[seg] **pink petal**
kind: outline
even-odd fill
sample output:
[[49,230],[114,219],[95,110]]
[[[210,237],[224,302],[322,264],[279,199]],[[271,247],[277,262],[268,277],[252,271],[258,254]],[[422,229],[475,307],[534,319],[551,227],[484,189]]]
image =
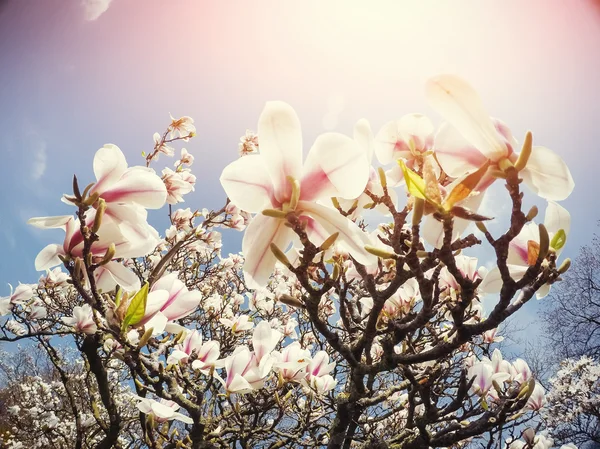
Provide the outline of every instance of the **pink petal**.
[[161,208],[165,204],[167,196],[167,189],[162,179],[151,170],[144,167],[133,167],[128,169],[118,181],[110,185],[108,189],[102,191],[100,196],[108,203],[136,203],[146,208],[155,209]]
[[302,137],[299,119],[291,106],[283,102],[274,101],[266,103],[259,119],[258,130],[260,153],[263,158],[266,168],[272,179],[277,200],[282,203],[290,197],[291,187],[287,179],[288,175],[296,179],[300,178],[302,163]]
[[451,75],[441,75],[429,80],[426,85],[426,94],[431,107],[437,111],[442,117],[450,123],[473,145],[484,155],[491,160],[496,161],[507,156],[508,152],[506,146],[500,137],[488,114],[484,109],[479,96],[469,84],[457,76]]
[[197,291],[189,291],[179,296],[178,299],[171,304],[162,311],[170,321],[176,320],[187,316],[195,311],[199,304],[202,298],[201,292]]
[[339,232],[339,236],[337,242],[340,246],[347,251],[360,263],[364,265],[369,265],[374,262],[374,257],[364,249],[365,245],[370,245],[371,242],[369,238],[354,222],[343,216],[337,211],[318,204],[306,201],[301,201],[298,209],[303,211],[303,213],[315,219],[325,230],[330,235]]
[[318,137],[310,151],[305,162],[301,184],[301,199],[307,201],[328,198],[334,196],[345,198],[357,198],[364,190],[369,177],[369,164],[367,156],[357,143],[348,137],[337,133],[325,133]]
[[521,231],[509,244],[509,249],[507,263],[513,265],[519,265],[528,266],[528,261],[529,241],[533,241],[539,243],[540,238],[538,225],[530,221],[529,223],[525,224]]
[[220,181],[228,197],[236,206],[245,211],[253,213],[258,213],[265,209],[275,205],[273,200],[274,198],[273,184],[265,165],[265,158],[260,155],[247,155],[233,162],[226,167],[221,174]]
[[104,191],[119,180],[127,168],[127,162],[121,150],[116,145],[110,144],[106,144],[105,146],[97,151],[93,163],[93,168],[97,181],[91,192],[99,191],[99,193]]
[[569,169],[563,160],[555,153],[551,150],[540,146],[534,146],[525,169],[520,172],[521,176],[529,188],[540,197],[550,200],[560,201],[566,199],[571,193],[574,187],[574,182]]
[[452,126],[447,123],[443,123],[436,135],[434,146],[437,159],[443,170],[450,176],[457,179],[467,173],[475,171],[485,163],[487,159],[481,152],[472,145]]
[[284,220],[282,220],[262,215],[257,215],[250,223],[246,230],[242,244],[243,252],[245,257],[244,268],[244,278],[249,288],[255,289],[266,285],[276,263],[276,259],[270,248],[270,244],[273,243],[279,247],[284,252],[292,239],[292,230],[284,225]]

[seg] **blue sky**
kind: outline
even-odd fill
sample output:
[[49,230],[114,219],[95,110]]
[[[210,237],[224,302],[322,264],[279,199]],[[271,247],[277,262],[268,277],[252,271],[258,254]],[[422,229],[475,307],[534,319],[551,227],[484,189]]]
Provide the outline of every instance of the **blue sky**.
[[[72,174],[76,172],[82,183],[93,181],[91,166],[94,152],[106,142],[121,146],[131,164],[143,162],[140,153],[151,149],[153,132],[164,130],[170,116],[190,115],[197,121],[198,137],[185,146],[196,158],[197,191],[187,197],[183,207],[218,209],[226,198],[217,180],[223,167],[237,157],[237,142],[247,128],[254,129],[265,100],[284,100],[295,106],[303,125],[306,150],[319,133],[332,129],[349,134],[355,121],[366,116],[376,133],[384,123],[410,112],[425,112],[438,124],[441,120],[426,106],[423,81],[438,73],[453,72],[469,80],[478,89],[489,112],[507,122],[520,141],[527,130],[533,130],[535,142],[555,150],[569,163],[577,187],[563,205],[572,213],[573,223],[565,256],[572,257],[594,234],[598,220],[600,116],[600,7],[593,1],[552,0],[487,2],[317,1],[296,2],[260,1],[207,2],[188,0],[97,0],[95,5],[77,0],[0,0],[0,153],[2,160],[0,167],[0,244],[5,255],[0,260],[0,295],[9,294],[8,282],[35,282],[39,276],[32,263],[38,251],[47,244],[63,240],[60,232],[42,232],[24,225],[31,216],[64,214],[72,211],[58,200],[70,187]],[[497,189],[488,200],[488,208],[506,203],[502,191]],[[166,223],[163,210],[152,214],[151,221],[160,231]],[[237,251],[240,239],[237,234],[225,250]],[[529,194],[526,201],[538,204],[543,213],[543,202]],[[535,317],[537,303],[526,308],[527,317]],[[174,162],[161,157],[157,169]]]

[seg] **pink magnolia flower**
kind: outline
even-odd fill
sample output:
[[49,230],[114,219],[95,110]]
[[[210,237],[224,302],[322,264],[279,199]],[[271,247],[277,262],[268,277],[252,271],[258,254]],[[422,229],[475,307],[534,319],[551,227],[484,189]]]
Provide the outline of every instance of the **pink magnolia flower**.
[[227,327],[231,329],[231,332],[235,334],[239,334],[248,330],[251,330],[254,326],[253,322],[250,320],[248,315],[238,315],[232,319],[224,318],[220,318],[220,323]]
[[232,355],[223,360],[227,375],[225,380],[218,378],[221,381],[228,392],[233,393],[245,394],[262,387],[272,365],[269,363],[259,365],[256,356],[245,346],[238,346],[234,351]]
[[530,397],[526,405],[526,408],[536,411],[541,409],[546,403],[545,391],[541,384],[536,382],[533,392]]
[[280,352],[274,352],[275,361],[273,367],[282,376],[280,377],[286,381],[295,382],[300,382],[306,375],[306,368],[312,358],[308,350],[302,348],[299,342],[293,342],[287,346]]
[[318,351],[312,359],[307,367],[307,373],[309,377],[315,376],[316,377],[320,377],[328,374],[335,368],[336,364],[334,361],[330,363],[330,359],[328,353],[324,351]]
[[169,168],[164,168],[162,173],[163,175],[163,180],[167,190],[167,197],[166,202],[169,204],[175,204],[180,202],[184,202],[183,195],[190,193],[193,189],[193,185],[181,176],[185,173],[187,177],[189,172],[179,171],[174,171]]
[[[253,213],[259,213],[266,209],[275,209],[284,212],[293,212],[306,221],[310,233],[313,220],[321,226],[328,235],[339,232],[338,242],[361,263],[369,264],[372,258],[364,249],[364,244],[369,244],[368,239],[355,224],[332,209],[318,204],[317,200],[327,200],[331,197],[357,198],[363,191],[369,177],[369,166],[365,155],[352,138],[335,133],[326,133],[317,138],[306,159],[302,165],[302,138],[299,120],[294,110],[284,102],[268,102],[259,118],[260,154],[245,156],[228,165],[223,171],[220,179],[223,187],[231,201],[243,210]],[[246,230],[242,245],[245,256],[244,271],[246,282],[252,289],[266,285],[277,261],[270,248],[272,242],[284,252],[295,237],[293,231],[284,224],[286,219],[257,214]]]
[[179,406],[175,403],[161,398],[159,402],[151,399],[134,396],[134,399],[140,401],[135,405],[141,412],[149,415],[153,415],[157,422],[163,422],[175,419],[188,424],[193,424],[193,420],[189,417],[178,412]]
[[499,329],[495,328],[488,331],[486,331],[483,335],[483,342],[489,344],[500,342],[504,340],[504,337],[500,336],[497,335],[498,330]]
[[[522,278],[530,266],[535,264],[538,256],[540,239],[539,232],[539,226],[533,222],[528,222],[523,228],[517,237],[510,242],[507,263],[512,278],[518,280]],[[568,211],[556,203],[549,201],[546,211],[544,223],[552,243],[555,236],[560,232],[563,237],[557,248],[553,248],[558,257],[561,252],[570,230],[571,217]],[[503,284],[499,269],[495,266],[485,277],[481,285],[482,290],[488,293],[499,293]],[[536,293],[538,300],[544,297],[550,292],[551,284],[545,284]]]
[[164,317],[164,322],[170,322],[187,316],[196,310],[202,298],[202,293],[196,290],[189,291],[185,284],[178,278],[178,272],[172,272],[162,277],[157,281],[153,285],[148,296],[145,315],[139,324],[146,324],[158,315]]
[[167,363],[186,363],[194,351],[197,357],[192,364],[193,369],[205,372],[211,367],[218,358],[220,353],[220,346],[218,342],[211,340],[203,343],[201,332],[194,330],[187,334],[182,344],[175,347],[175,349],[168,358]]
[[[467,172],[476,171],[489,160],[492,167],[497,168],[499,163],[506,159],[514,163],[518,158],[517,143],[507,126],[498,121],[494,122],[484,109],[479,96],[469,84],[460,78],[452,75],[441,75],[427,81],[426,92],[430,105],[448,121],[450,125],[443,125],[435,138],[435,148],[437,160],[448,175],[458,178]],[[531,190],[542,198],[553,200],[562,200],[568,197],[573,189],[574,184],[570,171],[562,159],[552,151],[544,147],[534,146],[526,167],[519,174]]]
[[89,304],[85,304],[82,306],[75,306],[73,309],[73,313],[72,317],[63,317],[62,320],[65,325],[74,327],[77,332],[79,332],[91,335],[97,332],[97,326],[93,318],[93,311]]
[[31,286],[27,284],[20,284],[15,288],[13,289],[12,285],[8,284],[11,290],[10,295],[2,298],[0,300],[6,300],[13,304],[22,303],[28,301],[32,298],[34,294],[33,290]]
[[[482,277],[478,268],[478,258],[465,256],[461,254],[455,257],[457,267],[462,276],[471,281],[474,281]],[[440,280],[439,282],[441,287],[447,287],[458,291],[460,287],[453,275],[449,271],[447,267],[441,269]]]
[[[63,244],[51,244],[42,249],[35,260],[35,266],[38,271],[46,270],[62,263],[58,256],[83,257],[84,240],[80,228],[80,221],[72,216],[59,216],[55,217],[39,217],[30,219],[28,223],[42,229],[58,228],[65,230],[65,238]],[[111,220],[106,220],[98,232],[99,240],[93,243],[91,250],[92,257],[97,261],[102,259],[110,245],[114,243],[116,251],[113,258],[130,258],[141,257],[153,250],[155,246],[155,241],[144,239],[130,240],[124,236],[116,222]],[[108,292],[118,284],[127,289],[132,290],[139,289],[140,282],[136,275],[121,263],[115,261],[111,261],[97,268],[94,272],[94,277],[98,288]],[[91,209],[86,215],[86,225],[92,227],[95,216],[95,210]]]

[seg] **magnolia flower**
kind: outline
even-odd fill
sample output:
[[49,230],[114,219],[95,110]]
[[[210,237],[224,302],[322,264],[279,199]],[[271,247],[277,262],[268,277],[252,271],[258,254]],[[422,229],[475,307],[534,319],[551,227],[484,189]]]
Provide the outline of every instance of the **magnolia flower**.
[[250,154],[258,152],[258,147],[259,145],[258,140],[258,136],[254,134],[251,130],[246,130],[245,135],[240,138],[240,142],[238,146],[240,156],[244,156]]
[[168,358],[167,363],[187,363],[190,356],[195,352],[196,358],[192,363],[192,368],[206,373],[210,367],[214,365],[220,354],[220,344],[216,341],[208,341],[203,344],[202,339],[202,335],[199,331],[195,330],[188,333],[182,344],[175,347],[175,349]]
[[[465,256],[461,254],[455,257],[456,266],[461,275],[468,280],[473,281],[483,278],[481,274],[484,269],[478,269],[478,258]],[[452,274],[451,274],[445,265],[441,270],[439,279],[440,287],[447,287],[455,290],[459,290],[460,286]]]
[[254,213],[269,209],[281,212],[281,218],[268,215],[258,215],[252,220],[245,233],[242,246],[245,257],[244,272],[247,284],[252,288],[257,288],[266,284],[275,266],[276,258],[269,247],[272,243],[284,251],[294,239],[294,232],[284,224],[286,214],[293,213],[306,223],[309,234],[314,234],[313,223],[318,223],[328,236],[339,232],[338,243],[361,263],[369,264],[372,258],[364,249],[364,245],[369,244],[368,238],[355,224],[332,209],[318,204],[318,200],[327,200],[331,197],[357,198],[363,191],[369,177],[369,166],[364,153],[353,139],[336,133],[326,133],[317,138],[306,159],[302,165],[302,138],[299,120],[294,110],[284,102],[268,102],[259,119],[258,130],[261,151],[259,155],[245,156],[228,165],[224,170],[220,179],[223,187],[231,201],[243,210]]
[[[511,277],[515,280],[521,279],[525,274],[528,268],[536,263],[539,253],[540,241],[539,226],[532,221],[524,225],[519,235],[510,242],[507,263]],[[556,203],[549,201],[546,210],[544,222],[550,241],[550,246],[559,256],[563,248],[570,230],[571,217],[568,211]],[[485,277],[480,287],[487,293],[499,293],[503,284],[499,269],[495,266]],[[538,300],[544,297],[550,292],[551,284],[545,284],[536,293]]]
[[184,164],[188,166],[192,165],[194,161],[194,156],[189,153],[185,148],[181,148],[181,155],[179,160],[175,161],[174,166],[177,167]]
[[[60,216],[56,217],[39,217],[30,219],[28,223],[42,229],[58,228],[65,230],[65,238],[62,245],[51,244],[42,249],[35,260],[35,266],[38,271],[46,270],[62,263],[59,256],[83,257],[84,239],[81,233],[80,222],[72,216]],[[154,249],[156,242],[149,240],[141,240],[131,241],[124,236],[116,222],[109,220],[103,224],[97,234],[99,239],[91,245],[92,258],[96,263],[102,260],[112,243],[115,247],[115,252],[113,258],[133,258],[143,256]],[[118,284],[129,290],[139,289],[140,283],[138,277],[121,263],[114,261],[109,261],[96,268],[94,275],[97,287],[105,291],[111,290]],[[86,215],[86,224],[89,228],[94,224],[95,210],[90,210]]]
[[7,299],[13,304],[21,303],[25,302],[29,300],[33,297],[34,293],[32,287],[27,284],[20,284],[13,290],[12,284],[8,284],[11,290],[11,292],[9,296],[1,298],[0,299]]
[[188,424],[193,424],[193,420],[189,417],[178,412],[179,406],[174,402],[163,399],[156,401],[151,399],[138,397],[139,396],[133,396],[133,398],[139,401],[136,406],[141,412],[149,415],[153,415],[157,422],[163,422],[175,419]]
[[155,150],[158,150],[154,157],[154,160],[158,160],[158,153],[162,153],[170,157],[174,155],[175,149],[167,144],[163,139],[163,136],[157,132],[153,136],[154,146]]
[[[386,172],[388,183],[393,186],[401,183],[404,179],[400,166],[395,162],[400,159],[404,160],[407,167],[416,170],[423,165],[424,158],[431,157],[433,147],[434,135],[434,128],[429,118],[421,114],[408,114],[396,121],[390,121],[383,126],[375,138],[375,153],[379,162],[383,165],[393,164],[392,168]],[[440,169],[435,162],[433,164],[438,175]]]
[[526,405],[528,409],[536,411],[541,409],[546,403],[545,392],[544,388],[540,384],[536,382],[534,389]]
[[483,335],[483,342],[489,344],[500,342],[504,340],[504,337],[500,336],[497,335],[498,330],[499,329],[495,328],[488,331],[486,331]]
[[259,364],[255,355],[245,346],[238,346],[234,351],[232,355],[224,359],[224,365],[227,375],[225,380],[216,377],[221,381],[228,392],[244,394],[260,388],[264,385],[265,378],[268,375],[272,365],[271,363]]
[[282,338],[281,332],[273,329],[268,321],[260,321],[254,330],[253,334],[252,343],[256,359],[259,364],[266,364],[265,359],[269,357],[271,353]]
[[169,132],[169,138],[171,139],[180,138],[184,141],[188,141],[189,137],[193,137],[196,133],[196,129],[194,125],[193,126],[194,120],[188,116],[184,116],[178,119],[176,119],[170,114],[171,121],[172,121],[168,128]]
[[189,291],[185,284],[178,277],[178,272],[172,272],[162,277],[152,285],[148,298],[144,317],[140,323],[152,327],[149,323],[151,319],[158,319],[158,323],[167,323],[187,316],[196,310],[202,298],[202,293],[196,290]]
[[253,328],[254,326],[253,322],[250,320],[248,315],[239,315],[233,318],[235,319],[221,318],[219,321],[225,326],[231,329],[231,333],[238,334],[244,332]]
[[305,369],[310,362],[311,356],[309,351],[301,347],[300,343],[296,341],[287,346],[280,352],[274,352],[275,361],[273,367],[285,381],[294,382],[300,382],[306,375],[306,369]]
[[[492,120],[484,109],[478,95],[468,83],[458,77],[450,75],[441,75],[427,81],[426,92],[430,105],[450,123],[441,127],[435,138],[436,157],[444,171],[449,175],[456,178],[467,172],[473,172],[489,161],[492,168],[497,168],[507,160],[512,163],[516,162],[519,156],[516,151],[517,143],[510,131],[503,123]],[[519,175],[533,192],[543,198],[551,200],[563,200],[569,196],[574,186],[570,171],[562,159],[552,151],[544,147],[534,146],[525,168],[520,171]]]
[[330,359],[328,353],[324,351],[318,351],[312,359],[307,367],[307,373],[309,377],[320,377],[328,374],[335,368],[336,364],[335,362],[329,362]]
[[184,202],[183,195],[189,193],[193,190],[193,185],[185,179],[182,175],[188,172],[180,171],[175,172],[169,168],[164,168],[162,172],[163,176],[162,179],[166,187],[167,193],[166,203],[171,204],[175,204],[180,202]]
[[46,275],[42,275],[39,279],[38,283],[38,287],[47,289],[54,288],[60,288],[66,285],[69,278],[68,274],[62,271],[60,267],[57,267],[51,270],[47,269],[46,271]]
[[494,368],[489,361],[482,361],[474,364],[468,371],[468,378],[474,378],[472,386],[473,391],[477,394],[484,396],[490,391],[494,381],[499,382],[503,382],[509,379],[511,375],[501,371],[495,372]]
[[45,318],[47,315],[47,311],[45,307],[43,306],[41,302],[31,305],[28,315],[29,319],[33,320]]
[[77,332],[79,332],[91,335],[95,334],[97,330],[97,326],[93,318],[93,311],[89,304],[85,304],[82,306],[75,306],[73,309],[73,313],[72,317],[63,317],[62,320],[65,325],[74,327]]

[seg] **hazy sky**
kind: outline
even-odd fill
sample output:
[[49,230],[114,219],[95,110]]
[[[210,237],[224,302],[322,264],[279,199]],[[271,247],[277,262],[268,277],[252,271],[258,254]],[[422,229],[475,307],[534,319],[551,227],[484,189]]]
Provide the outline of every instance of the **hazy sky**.
[[[0,0],[0,188],[0,243],[4,256],[0,260],[0,295],[8,294],[7,282],[35,282],[39,276],[32,263],[37,252],[48,243],[62,241],[61,232],[37,231],[23,224],[30,216],[66,214],[72,211],[58,200],[70,189],[72,173],[77,173],[83,184],[93,181],[91,166],[94,152],[105,143],[115,143],[124,151],[130,163],[142,163],[141,152],[152,148],[152,133],[165,129],[170,116],[190,115],[197,121],[198,137],[185,146],[195,156],[196,192],[186,197],[185,208],[220,207],[226,198],[217,180],[223,167],[237,157],[237,142],[247,128],[254,129],[265,100],[285,100],[294,106],[300,117],[307,149],[318,134],[332,129],[349,134],[358,118],[368,118],[376,133],[384,123],[410,112],[424,112],[438,124],[441,120],[426,106],[422,83],[432,75],[451,71],[467,79],[478,89],[489,112],[508,123],[518,140],[531,129],[536,143],[553,149],[568,162],[576,183],[575,191],[563,204],[574,216],[565,256],[573,256],[593,235],[598,220],[600,115],[600,9],[593,1],[564,0],[514,1],[319,1],[87,0]],[[487,200],[486,209],[493,210],[507,200],[499,189]],[[162,213],[154,213],[150,221],[161,230],[167,222]],[[529,194],[528,204],[538,203],[543,214],[544,202]],[[239,251],[238,235],[226,250]],[[527,305],[528,316],[534,316],[538,304]],[[174,162],[162,157],[156,169]]]

